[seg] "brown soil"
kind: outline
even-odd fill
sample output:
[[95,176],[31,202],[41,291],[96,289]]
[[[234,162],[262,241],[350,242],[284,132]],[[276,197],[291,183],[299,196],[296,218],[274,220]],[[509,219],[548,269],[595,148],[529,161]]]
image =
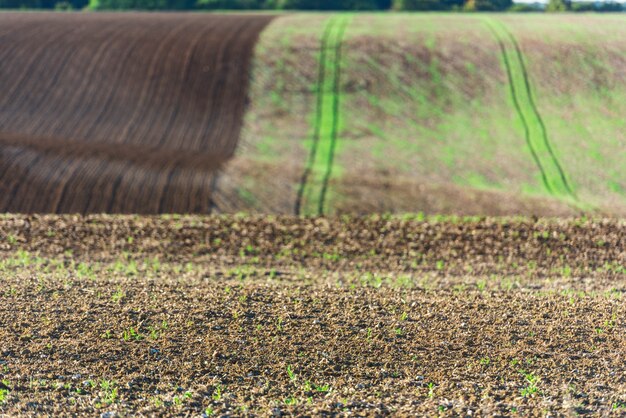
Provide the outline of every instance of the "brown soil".
[[104,212],[127,213],[209,212],[214,172],[233,154],[237,144],[247,99],[248,72],[253,48],[259,33],[273,17],[268,15],[150,14],[105,14],[3,13],[0,17],[0,42],[8,47],[0,51],[0,151],[0,211],[23,212]]
[[247,216],[224,216],[202,217],[197,216],[149,217],[93,215],[87,217],[46,215],[42,216],[5,215],[0,221],[0,254],[10,254],[19,249],[47,257],[63,257],[69,250],[73,258],[86,261],[115,261],[122,252],[133,258],[158,257],[164,261],[188,261],[211,265],[241,265],[249,257],[258,258],[262,265],[321,267],[327,270],[391,270],[440,271],[448,275],[467,275],[466,265],[471,265],[473,273],[490,274],[527,274],[531,264],[533,274],[546,278],[560,267],[569,266],[579,277],[612,274],[606,267],[626,264],[626,224],[617,220],[536,220],[525,218],[430,218],[422,221],[413,217],[393,218],[384,216],[328,218],[310,218]]
[[411,213],[416,207],[426,214],[447,214],[489,216],[514,216],[520,213],[551,217],[560,216],[573,216],[583,212],[560,200],[548,197],[538,197],[526,196],[503,190],[484,190],[456,185],[452,183],[419,183],[413,179],[398,175],[377,173],[377,176],[367,175],[357,179],[346,175],[336,184],[332,184],[338,197],[335,202],[335,211],[339,214],[345,213],[356,214],[403,212]]
[[515,415],[538,416],[588,414],[620,417],[626,407],[626,305],[623,298],[626,291],[626,225],[620,221],[504,219],[408,219],[379,217],[330,219],[263,218],[259,217],[5,216],[0,223],[0,415],[120,414],[171,415],[227,414],[232,415]]

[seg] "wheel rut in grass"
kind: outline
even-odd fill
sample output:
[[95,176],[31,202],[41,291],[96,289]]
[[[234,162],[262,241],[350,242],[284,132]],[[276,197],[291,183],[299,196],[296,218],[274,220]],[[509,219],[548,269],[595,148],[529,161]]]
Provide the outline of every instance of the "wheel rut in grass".
[[301,178],[294,209],[296,215],[322,215],[325,211],[325,207],[338,137],[340,120],[340,89],[342,46],[342,39],[350,18],[346,16],[333,16],[329,20],[322,36],[318,72],[317,97],[314,124],[310,150],[305,170]]
[[312,142],[306,166],[301,178],[295,204],[295,214],[300,215],[302,208],[302,203],[306,186],[313,167],[316,156],[320,133],[322,105],[323,105],[323,90],[325,75],[326,74],[325,67],[329,36],[336,19],[330,18],[325,27],[321,40],[320,55],[318,63],[318,81],[316,87],[316,109]]
[[498,43],[506,69],[512,101],[523,126],[525,139],[533,158],[540,172],[544,186],[550,194],[561,197],[566,197],[578,200],[551,145],[545,124],[535,103],[528,75],[521,50],[515,38],[502,22],[491,19],[484,20]]

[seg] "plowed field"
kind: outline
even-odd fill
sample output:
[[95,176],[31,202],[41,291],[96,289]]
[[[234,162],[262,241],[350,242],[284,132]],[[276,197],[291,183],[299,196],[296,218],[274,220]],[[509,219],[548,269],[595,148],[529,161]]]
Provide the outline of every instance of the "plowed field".
[[624,16],[587,14],[544,16],[513,14],[360,14],[300,13],[283,15],[172,13],[0,13],[0,213],[259,213],[317,215],[423,212],[428,214],[574,216],[584,213],[607,217],[626,216],[626,122],[626,21]]
[[1,13],[0,18],[0,183],[0,211],[81,213],[102,212],[127,213],[210,212],[215,173],[235,151],[245,109],[249,64],[258,34],[271,21],[272,16],[187,14],[105,14]]
[[285,217],[4,216],[0,220],[0,415],[131,414],[162,415],[342,415],[552,416],[590,413],[597,416],[623,416],[626,406],[626,226],[623,221],[576,219],[567,220],[426,218],[387,218],[300,219]]

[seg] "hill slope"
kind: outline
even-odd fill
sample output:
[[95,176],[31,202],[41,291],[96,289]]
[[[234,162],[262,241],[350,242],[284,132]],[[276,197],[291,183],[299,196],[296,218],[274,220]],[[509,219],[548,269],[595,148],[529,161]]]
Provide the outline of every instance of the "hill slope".
[[626,216],[626,19],[622,16],[431,14],[290,14],[280,16],[239,14],[99,14],[3,13],[0,19],[0,66],[0,211],[21,212],[205,213],[239,211],[305,215],[386,212],[412,212],[495,215],[532,214],[550,216],[589,212]]
[[389,15],[318,15],[292,15],[275,20],[264,32],[256,49],[251,98],[241,147],[219,183],[218,206],[223,211],[243,210],[304,214],[386,211],[394,212],[415,211],[494,215],[526,213],[560,215],[592,210],[610,214],[626,214],[626,142],[623,116],[626,112],[626,19],[621,16],[551,16],[395,14]]
[[235,151],[245,108],[249,62],[258,34],[273,17],[267,15],[243,16],[198,14],[132,13],[1,13],[0,19],[0,105],[0,211],[23,212],[115,212],[120,213],[209,212],[215,172]]

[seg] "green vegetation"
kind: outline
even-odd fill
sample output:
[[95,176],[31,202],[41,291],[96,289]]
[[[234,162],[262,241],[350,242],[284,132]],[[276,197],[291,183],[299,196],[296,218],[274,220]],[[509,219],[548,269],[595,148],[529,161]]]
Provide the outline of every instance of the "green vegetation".
[[461,10],[463,9],[464,0],[395,0],[393,4],[394,9],[399,10],[424,11]]
[[555,195],[575,197],[564,172],[550,144],[545,125],[534,102],[533,95],[523,57],[518,43],[502,22],[487,18],[487,23],[498,40],[509,81],[512,100],[524,128],[524,136],[534,160],[540,172],[543,183],[548,192]]
[[[569,22],[557,15],[544,22],[539,19],[508,19],[506,23],[509,30],[521,45],[536,105],[544,122],[552,146],[579,201],[592,206],[605,206],[611,202],[624,202],[626,181],[622,167],[626,164],[626,155],[616,150],[624,148],[626,121],[617,115],[626,113],[626,89],[615,77],[619,71],[614,58],[623,54],[624,17],[588,16]],[[573,54],[555,53],[563,48],[572,48]],[[593,28],[602,27],[601,34]]]
[[[489,12],[500,11],[508,10],[512,8],[513,4],[512,0],[468,0],[464,6],[464,11],[485,11]],[[512,10],[515,11],[515,9]]]
[[519,370],[519,373],[524,377],[526,385],[521,389],[521,395],[524,397],[529,397],[539,393],[538,382],[539,384],[540,379],[532,373],[524,370]]
[[7,397],[9,393],[9,390],[7,389],[0,389],[0,405],[1,405],[5,402]]
[[125,341],[129,341],[133,340],[135,341],[139,341],[143,339],[143,336],[139,333],[138,333],[136,329],[132,327],[131,326],[128,330],[124,330],[122,334],[122,339]]
[[[350,11],[385,11],[389,10],[410,11],[502,11],[506,10],[523,12],[530,11],[543,11],[535,6],[520,4],[514,5],[512,0],[0,0],[0,8],[17,9],[49,9],[66,10],[87,8],[97,10],[117,9],[122,10],[285,10]],[[550,0],[545,11],[552,12],[572,11],[579,12],[618,12],[623,10],[623,4],[611,1],[597,3],[589,2],[574,2],[562,0]]]
[[307,165],[302,177],[295,209],[296,214],[315,215],[320,215],[324,214],[328,183],[333,170],[334,156],[340,129],[340,82],[342,62],[342,39],[350,18],[345,16],[329,18],[322,37],[320,50],[318,83],[316,91],[317,99],[315,114],[315,119]]
[[[626,214],[626,190],[624,146],[626,91],[620,81],[618,65],[623,55],[624,16],[566,16],[439,14],[389,14],[352,14],[342,38],[339,81],[332,79],[338,21],[348,17],[323,14],[297,14],[278,18],[264,31],[258,44],[246,140],[250,146],[240,155],[244,164],[277,167],[271,179],[254,179],[236,185],[256,202],[254,210],[311,215],[378,212],[407,212],[508,215],[528,212],[548,216],[571,216],[581,211]],[[262,203],[270,189],[280,202]]]
[[117,385],[115,381],[110,380],[102,379],[99,384],[101,391],[103,404],[100,405],[100,407],[106,406],[117,402],[119,398]]
[[566,0],[550,0],[547,5],[546,7],[546,11],[549,12],[564,12],[570,9],[571,7],[571,2]]

